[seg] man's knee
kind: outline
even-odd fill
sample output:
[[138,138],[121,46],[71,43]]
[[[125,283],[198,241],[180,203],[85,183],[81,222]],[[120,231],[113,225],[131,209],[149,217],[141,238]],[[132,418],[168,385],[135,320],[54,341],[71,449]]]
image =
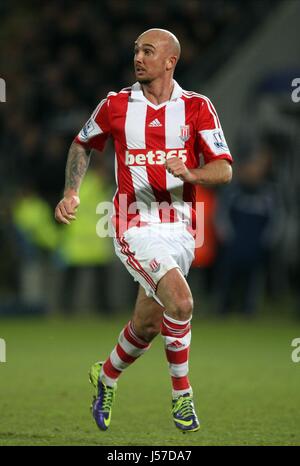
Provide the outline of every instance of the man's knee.
[[166,310],[167,315],[177,320],[184,321],[189,319],[192,317],[193,307],[193,298],[189,287],[181,272],[178,268],[173,268],[166,273],[162,279],[158,282],[157,294],[164,306]]
[[159,322],[145,321],[137,320],[135,321],[134,322],[134,328],[137,335],[138,336],[145,341],[149,343],[150,342],[160,333],[161,324],[160,320]]
[[173,309],[167,309],[167,314],[171,314],[169,315],[177,320],[184,321],[185,321],[191,318],[192,317],[193,309],[193,300],[192,295],[177,299],[172,308]]

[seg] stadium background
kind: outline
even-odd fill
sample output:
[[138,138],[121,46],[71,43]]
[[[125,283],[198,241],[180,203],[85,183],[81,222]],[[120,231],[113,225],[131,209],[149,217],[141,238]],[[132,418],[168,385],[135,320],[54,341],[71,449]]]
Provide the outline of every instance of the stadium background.
[[[0,77],[6,81],[7,101],[0,104],[0,337],[6,341],[7,363],[0,362],[0,444],[102,444],[113,445],[300,444],[299,407],[300,364],[291,361],[291,341],[300,335],[299,281],[300,251],[299,102],[292,98],[292,80],[300,77],[298,20],[300,12],[300,1],[246,0],[241,4],[234,0],[217,0],[146,2],[108,1],[0,2]],[[174,433],[169,414],[169,381],[160,341],[155,342],[151,351],[131,368],[121,381],[111,431],[104,437],[96,431],[87,409],[91,393],[85,380],[90,363],[106,356],[114,344],[121,326],[125,324],[135,299],[136,286],[114,256],[111,240],[96,237],[96,204],[112,197],[114,191],[113,148],[109,144],[103,155],[93,154],[90,168],[83,185],[78,221],[68,228],[54,224],[53,210],[62,193],[67,152],[70,143],[99,101],[110,90],[118,90],[135,81],[132,72],[133,42],[140,33],[149,27],[162,27],[174,32],[182,44],[182,56],[174,77],[184,88],[197,91],[211,98],[219,114],[226,138],[235,160],[233,184],[224,188],[199,190],[198,199],[205,202],[205,244],[197,253],[197,260],[189,278],[195,300],[191,362],[191,374],[204,427],[202,433],[186,440]],[[132,427],[125,421],[131,415]]]

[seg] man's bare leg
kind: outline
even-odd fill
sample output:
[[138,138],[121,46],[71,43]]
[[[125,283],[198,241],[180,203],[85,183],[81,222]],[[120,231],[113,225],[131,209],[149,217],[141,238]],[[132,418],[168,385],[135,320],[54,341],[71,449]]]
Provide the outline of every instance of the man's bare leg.
[[163,304],[169,316],[177,320],[186,321],[192,317],[193,305],[193,300],[190,288],[179,268],[173,268],[166,273],[159,282],[156,293],[158,297]]
[[140,285],[133,315],[132,322],[137,335],[144,340],[148,342],[152,341],[160,332],[163,318],[163,314],[164,308],[153,298],[147,296],[144,288]]

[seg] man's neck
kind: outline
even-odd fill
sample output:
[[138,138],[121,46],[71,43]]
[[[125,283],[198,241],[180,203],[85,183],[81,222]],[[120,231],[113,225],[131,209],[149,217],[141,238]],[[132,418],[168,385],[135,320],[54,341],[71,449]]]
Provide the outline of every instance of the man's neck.
[[172,77],[168,81],[156,80],[148,84],[141,83],[143,93],[147,100],[148,100],[155,105],[159,105],[171,99],[174,87],[174,82]]

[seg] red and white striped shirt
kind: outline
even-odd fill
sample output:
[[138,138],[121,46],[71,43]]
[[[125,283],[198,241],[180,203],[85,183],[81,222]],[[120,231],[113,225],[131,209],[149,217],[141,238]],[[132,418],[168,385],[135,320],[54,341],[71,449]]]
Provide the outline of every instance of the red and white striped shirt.
[[167,172],[165,166],[166,159],[173,156],[180,157],[188,168],[198,168],[201,153],[205,163],[219,159],[226,159],[232,161],[216,111],[208,98],[194,92],[183,90],[174,80],[174,88],[170,100],[159,105],[155,105],[146,99],[138,82],[128,88],[122,89],[119,93],[111,92],[99,104],[88,121],[77,136],[75,142],[102,152],[107,138],[112,137],[115,147],[115,169],[117,188],[113,201],[114,205],[113,222],[118,236],[122,235],[129,227],[162,222],[184,222],[193,227],[195,213],[194,209],[196,198],[194,185],[184,182]]

